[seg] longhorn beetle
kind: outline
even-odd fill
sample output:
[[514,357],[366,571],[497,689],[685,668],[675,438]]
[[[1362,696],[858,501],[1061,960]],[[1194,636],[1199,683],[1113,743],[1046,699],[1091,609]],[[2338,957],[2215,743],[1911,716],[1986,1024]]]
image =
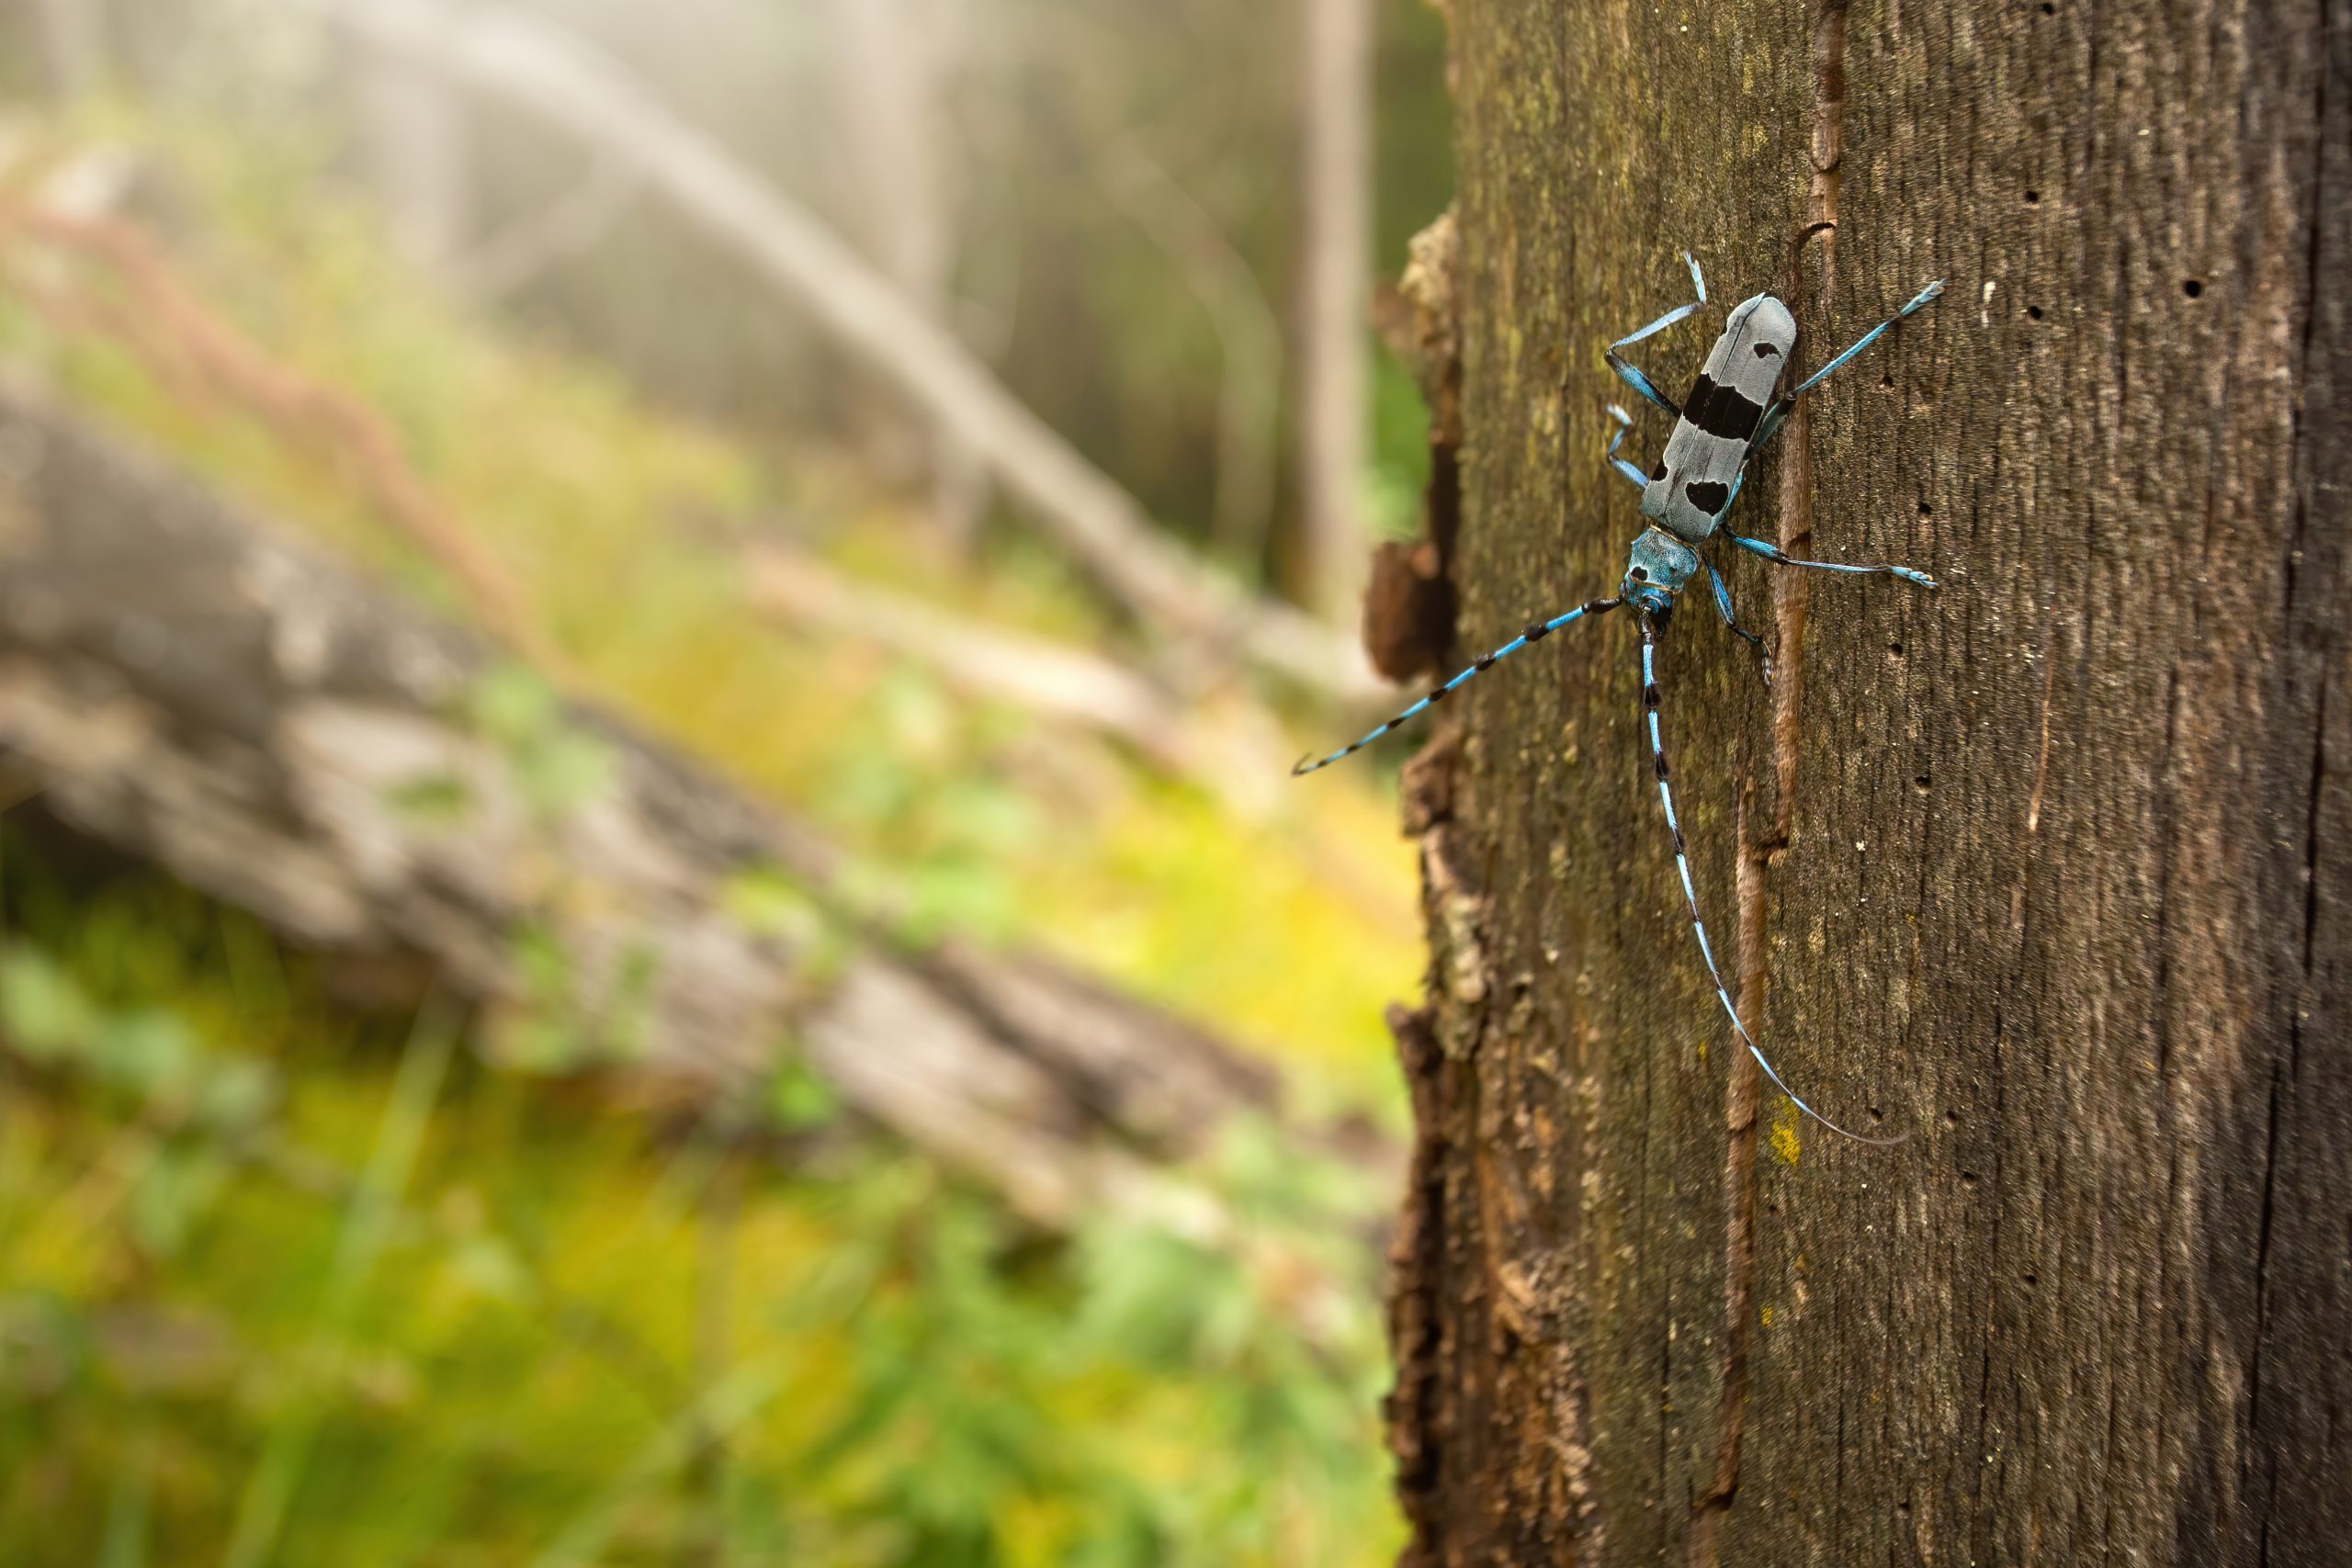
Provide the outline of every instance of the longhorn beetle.
[[[1773,398],[1798,333],[1789,307],[1770,294],[1759,294],[1733,309],[1685,402],[1679,408],[1618,352],[1686,319],[1707,301],[1701,267],[1684,252],[1697,298],[1609,345],[1604,357],[1613,372],[1644,399],[1677,420],[1658,464],[1646,475],[1618,453],[1632,417],[1613,402],[1606,406],[1617,427],[1603,455],[1610,467],[1643,491],[1641,512],[1648,524],[1631,546],[1626,570],[1616,596],[1594,599],[1547,620],[1532,621],[1521,632],[1360,739],[1319,760],[1302,759],[1294,776],[1326,767],[1387,734],[1508,656],[1578,619],[1630,604],[1640,620],[1642,694],[1656,778],[1698,945],[1733,1028],[1765,1074],[1805,1114],[1843,1137],[1886,1145],[1905,1140],[1854,1134],[1814,1110],[1781,1080],[1744,1024],[1718,970],[1699,910],[1659,729],[1661,693],[1655,675],[1655,647],[1682,590],[1703,567],[1718,613],[1728,627],[1764,654],[1762,639],[1739,626],[1728,592],[1713,563],[1699,553],[1716,534],[1775,564],[1850,574],[1886,573],[1930,589],[1936,582],[1919,571],[1900,565],[1861,565],[1794,559],[1763,540],[1742,536],[1723,525],[1754,457],[1768,444],[1799,399],[1943,290],[1939,278],[1784,395]],[[1769,655],[1762,674],[1770,682]]]

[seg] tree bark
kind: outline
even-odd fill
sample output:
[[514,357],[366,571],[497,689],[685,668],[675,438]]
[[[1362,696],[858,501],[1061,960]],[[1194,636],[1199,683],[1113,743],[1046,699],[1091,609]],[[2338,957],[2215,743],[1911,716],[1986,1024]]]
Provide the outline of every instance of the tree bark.
[[[839,892],[835,853],[810,831],[607,718],[574,707],[537,736],[468,719],[489,664],[485,648],[23,391],[0,383],[0,756],[12,802],[36,793],[64,823],[266,919],[292,940],[330,952],[424,962],[452,989],[498,1014],[553,1015],[596,1055],[674,1101],[752,1104],[766,1077],[795,1058],[832,1084],[847,1108],[994,1188],[1031,1221],[1058,1226],[1097,1203],[1159,1202],[1183,1181],[1163,1168],[1200,1153],[1235,1116],[1283,1114],[1274,1075],[1214,1035],[1032,953],[899,940],[887,912],[854,907]],[[1390,1163],[1377,1138],[1301,1128],[1299,1134],[1378,1169]],[[558,738],[573,748],[575,785],[550,798],[546,747]],[[763,897],[823,911],[826,923],[761,919]]]
[[[1816,391],[1747,480],[1733,525],[1815,558],[1909,561],[1943,580],[1940,592],[1725,562],[1744,617],[1778,644],[1769,695],[1699,590],[1659,649],[1664,726],[1701,903],[1743,1010],[1784,1076],[1833,1116],[1911,1141],[1892,1151],[1840,1144],[1795,1116],[1737,1051],[1692,943],[1643,737],[1635,631],[1614,616],[1575,626],[1472,683],[1407,779],[1407,819],[1423,852],[1433,956],[1428,1005],[1395,1019],[1419,1122],[1391,1313],[1399,1374],[1390,1416],[1415,1563],[2333,1563],[2352,1527],[2352,598],[2345,497],[2352,485],[2352,6],[1903,0],[1602,7],[1555,0],[1455,0],[1464,310],[1460,655],[1619,582],[1635,499],[1603,466],[1606,344],[1689,297],[1678,248],[1705,262],[1715,303],[1634,355],[1679,395],[1732,301],[1770,289],[1804,323],[1792,374],[1825,358],[1938,276],[1951,291]],[[1648,413],[1628,451],[1646,469],[1668,429]]]

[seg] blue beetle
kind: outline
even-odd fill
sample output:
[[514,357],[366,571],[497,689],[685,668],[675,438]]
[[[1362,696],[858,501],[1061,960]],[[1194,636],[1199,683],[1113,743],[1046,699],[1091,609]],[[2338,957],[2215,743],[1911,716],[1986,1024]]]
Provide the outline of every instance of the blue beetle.
[[1765,446],[1798,400],[1900,321],[1939,296],[1944,283],[1937,279],[1785,395],[1775,396],[1798,337],[1794,315],[1778,297],[1760,293],[1732,310],[1686,400],[1678,406],[1618,352],[1684,320],[1707,302],[1703,277],[1696,260],[1684,252],[1697,298],[1609,345],[1604,356],[1611,368],[1643,399],[1674,417],[1677,422],[1657,466],[1647,474],[1619,454],[1632,416],[1613,402],[1606,406],[1616,426],[1603,457],[1613,469],[1642,491],[1641,513],[1648,523],[1633,542],[1617,595],[1587,602],[1547,620],[1532,621],[1516,636],[1353,743],[1319,759],[1302,759],[1293,773],[1308,773],[1340,761],[1398,728],[1501,660],[1582,617],[1630,605],[1639,618],[1643,701],[1655,773],[1697,942],[1733,1029],[1766,1075],[1806,1115],[1844,1136],[1874,1145],[1903,1142],[1855,1134],[1821,1114],[1789,1089],[1749,1033],[1721,976],[1699,911],[1661,736],[1654,649],[1684,587],[1704,570],[1720,615],[1732,631],[1763,652],[1762,639],[1739,626],[1723,578],[1701,551],[1717,535],[1777,564],[1849,574],[1890,574],[1924,587],[1936,587],[1933,579],[1907,566],[1801,560],[1723,525],[1753,457]]

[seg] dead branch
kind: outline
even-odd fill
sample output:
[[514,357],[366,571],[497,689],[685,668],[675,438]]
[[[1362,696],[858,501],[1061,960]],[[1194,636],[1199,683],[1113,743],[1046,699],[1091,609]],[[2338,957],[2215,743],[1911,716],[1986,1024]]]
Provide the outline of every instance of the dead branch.
[[992,479],[1114,595],[1154,629],[1189,645],[1195,658],[1215,662],[1230,650],[1327,693],[1370,699],[1376,689],[1361,654],[1305,613],[1252,596],[1156,530],[1143,507],[1016,399],[944,329],[912,308],[833,233],[712,140],[656,101],[617,67],[561,29],[496,4],[455,8],[424,0],[300,0],[373,46],[402,53],[594,148],[641,175],[648,191],[745,262],[836,344],[918,405],[989,468]]
[[803,553],[768,546],[751,552],[745,561],[748,587],[756,603],[785,618],[831,635],[864,638],[925,664],[967,694],[1007,703],[1046,718],[1105,732],[1172,770],[1184,765],[1176,741],[1184,725],[1180,708],[1148,679],[1095,654],[955,616],[905,596],[857,582]]
[[1278,732],[1269,716],[1251,704],[1186,704],[1142,674],[1093,652],[954,615],[900,594],[851,580],[805,554],[768,546],[746,557],[747,587],[757,603],[784,618],[837,637],[864,639],[925,665],[950,685],[976,697],[1008,704],[1054,723],[1088,729],[1114,739],[1172,775],[1190,780],[1222,800],[1243,820],[1261,819],[1272,807],[1283,775]]

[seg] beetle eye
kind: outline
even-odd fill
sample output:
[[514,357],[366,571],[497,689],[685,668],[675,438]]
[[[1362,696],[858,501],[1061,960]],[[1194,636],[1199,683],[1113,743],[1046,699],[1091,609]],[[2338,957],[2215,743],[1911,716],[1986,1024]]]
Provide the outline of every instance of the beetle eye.
[[1636,567],[1632,570],[1631,576],[1634,581],[1645,582],[1649,580],[1645,568]]

